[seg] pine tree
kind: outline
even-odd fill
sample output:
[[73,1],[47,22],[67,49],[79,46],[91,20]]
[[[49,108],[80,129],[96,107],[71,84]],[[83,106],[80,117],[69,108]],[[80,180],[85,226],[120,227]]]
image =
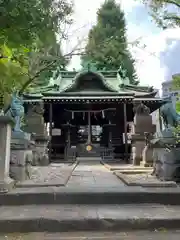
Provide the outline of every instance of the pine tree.
[[128,45],[126,35],[126,24],[124,14],[119,4],[116,4],[115,0],[106,0],[99,9],[97,13],[97,24],[90,30],[87,44],[85,48],[85,54],[82,58],[82,62],[86,61],[90,61],[96,63],[97,70],[118,70],[120,66],[125,69],[126,69],[127,73],[127,77],[129,78],[131,83],[136,84],[136,79],[137,79],[135,70],[134,65],[134,61],[128,49]]

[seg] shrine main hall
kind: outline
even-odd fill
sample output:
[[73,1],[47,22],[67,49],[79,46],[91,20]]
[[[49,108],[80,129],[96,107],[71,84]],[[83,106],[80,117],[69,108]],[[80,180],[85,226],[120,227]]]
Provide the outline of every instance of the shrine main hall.
[[27,123],[26,130],[35,134],[37,138],[42,138],[45,134],[49,136],[49,140],[47,145],[50,162],[60,159],[79,158],[85,157],[97,158],[106,157],[112,159],[119,159],[129,162],[132,150],[131,135],[134,122],[134,117],[136,113],[137,106],[142,105],[149,110],[149,115],[158,109],[164,104],[164,100],[156,97],[157,91],[152,87],[148,87],[130,84],[129,79],[122,76],[121,72],[117,71],[95,71],[89,69],[78,72],[74,71],[61,71],[53,82],[46,87],[43,87],[24,94],[24,103]]

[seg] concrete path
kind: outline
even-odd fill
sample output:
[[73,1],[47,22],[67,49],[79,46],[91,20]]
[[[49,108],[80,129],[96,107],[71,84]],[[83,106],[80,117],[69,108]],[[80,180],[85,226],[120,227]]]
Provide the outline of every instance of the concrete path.
[[69,187],[88,187],[92,188],[97,187],[107,187],[110,189],[113,187],[123,188],[127,187],[126,185],[111,172],[99,162],[89,161],[87,162],[80,162],[73,172],[71,177],[68,182],[66,186]]

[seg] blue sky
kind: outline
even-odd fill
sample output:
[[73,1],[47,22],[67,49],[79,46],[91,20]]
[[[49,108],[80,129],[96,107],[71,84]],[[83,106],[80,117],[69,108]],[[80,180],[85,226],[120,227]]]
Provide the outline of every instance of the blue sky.
[[[180,29],[172,29],[162,30],[158,28],[149,15],[147,10],[145,6],[134,0],[117,0],[121,5],[124,10],[127,23],[127,33],[128,41],[131,42],[138,38],[142,37],[142,44],[146,45],[146,49],[135,47],[131,49],[137,63],[136,64],[137,72],[140,79],[141,84],[148,85],[152,85],[160,89],[162,81],[170,80],[172,74],[180,72],[180,65],[178,61],[180,54]],[[89,1],[79,0],[75,0],[75,12],[73,17],[74,23],[69,30],[72,34],[69,38],[69,40],[65,43],[64,48],[66,52],[70,51],[77,43],[79,41],[86,38],[90,29],[96,22],[96,11],[105,0],[93,0]],[[73,57],[70,68],[78,68],[80,65],[79,57]]]

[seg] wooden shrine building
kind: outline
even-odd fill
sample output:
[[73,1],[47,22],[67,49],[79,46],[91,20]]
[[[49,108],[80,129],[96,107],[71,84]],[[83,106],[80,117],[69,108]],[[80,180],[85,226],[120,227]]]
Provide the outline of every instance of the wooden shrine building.
[[[120,73],[115,71],[103,71],[99,72],[88,69],[80,72],[70,71],[61,72],[54,81],[52,85],[43,88],[38,91],[24,94],[24,103],[27,114],[32,105],[37,107],[40,103],[43,108],[42,114],[45,126],[49,126],[49,132],[50,140],[48,145],[50,161],[56,158],[67,158],[72,155],[78,157],[99,157],[109,151],[113,157],[128,160],[131,152],[131,145],[128,139],[128,133],[130,130],[130,123],[133,122],[134,114],[134,106],[141,103],[145,104],[152,112],[159,108],[163,104],[163,100],[155,97],[158,92],[151,87],[147,87],[131,85],[127,78],[122,78]],[[39,123],[35,121],[37,131],[39,131]],[[31,131],[37,132],[31,129]],[[32,108],[30,112],[32,113]]]

